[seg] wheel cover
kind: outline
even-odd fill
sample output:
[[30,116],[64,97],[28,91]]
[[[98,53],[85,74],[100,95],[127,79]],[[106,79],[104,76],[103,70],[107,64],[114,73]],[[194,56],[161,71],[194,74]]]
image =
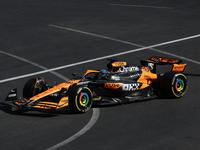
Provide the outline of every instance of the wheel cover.
[[80,95],[79,99],[80,105],[84,107],[88,105],[89,101],[89,97],[87,93],[83,92],[84,93],[80,93]]
[[187,79],[183,74],[179,74],[177,75],[176,75],[172,84],[173,85],[172,87],[172,91],[174,94],[174,96],[179,97],[183,96],[186,92],[188,87],[187,80]]
[[177,92],[181,92],[184,88],[184,81],[181,79],[177,79],[176,84],[175,82],[175,87]]
[[85,112],[89,110],[92,105],[92,97],[93,97],[92,93],[90,89],[86,87],[85,87],[81,89],[77,92],[77,94],[75,99],[75,103],[76,107],[79,111],[80,112]]

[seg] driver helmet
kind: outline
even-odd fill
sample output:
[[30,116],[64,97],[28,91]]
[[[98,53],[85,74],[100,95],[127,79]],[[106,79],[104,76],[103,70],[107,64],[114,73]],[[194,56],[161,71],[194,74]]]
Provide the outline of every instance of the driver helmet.
[[104,69],[100,70],[100,71],[98,75],[98,79],[102,80],[103,79],[107,79],[109,75],[109,72],[107,70]]

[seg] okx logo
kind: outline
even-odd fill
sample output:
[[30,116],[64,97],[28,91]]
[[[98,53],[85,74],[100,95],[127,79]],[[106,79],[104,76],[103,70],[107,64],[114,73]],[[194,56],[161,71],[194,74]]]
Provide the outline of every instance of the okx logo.
[[122,86],[122,90],[125,91],[133,91],[138,90],[141,86],[141,84],[139,83],[134,83],[130,84],[123,84]]

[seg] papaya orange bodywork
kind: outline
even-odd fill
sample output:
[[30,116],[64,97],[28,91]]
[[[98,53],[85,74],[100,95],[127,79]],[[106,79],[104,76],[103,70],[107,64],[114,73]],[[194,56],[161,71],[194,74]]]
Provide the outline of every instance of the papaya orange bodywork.
[[49,109],[55,109],[57,107],[57,103],[53,102],[49,102],[42,101],[38,102],[38,104],[32,107],[36,108]]
[[[34,108],[38,109],[55,110],[61,110],[68,106],[80,112],[89,110],[92,105],[92,101],[88,104],[91,106],[87,108],[89,109],[82,110],[81,107],[84,108],[90,100],[96,101],[98,105],[99,101],[105,104],[124,103],[130,101],[140,100],[157,97],[157,91],[153,88],[159,88],[161,81],[165,79],[165,73],[161,74],[156,74],[156,65],[173,65],[171,71],[176,72],[183,72],[187,64],[181,64],[182,60],[154,56],[147,60],[141,60],[142,67],[136,66],[123,61],[117,62],[113,59],[114,60],[110,59],[110,63],[106,65],[108,69],[102,78],[98,75],[101,75],[99,70],[87,70],[85,74],[81,77],[76,76],[73,80],[68,81],[52,87],[47,85],[42,77],[38,77],[31,79],[30,86],[25,86],[24,90],[30,88],[30,90],[23,92],[23,94],[27,92],[28,97],[25,94],[23,99],[17,99],[17,90],[15,89],[11,90],[5,101],[10,102],[12,101],[12,106],[13,106],[19,109],[29,109]],[[81,92],[83,88],[84,92]],[[176,95],[175,91],[173,95]],[[110,103],[109,100],[113,100]]]
[[105,83],[104,88],[107,88],[115,90],[121,87],[123,83]]
[[113,65],[111,66],[115,67],[126,66],[128,64],[125,62],[115,62],[111,64]]
[[71,81],[65,82],[53,87],[54,88],[51,88],[48,90],[38,94],[35,96],[29,99],[31,100],[29,101],[33,100],[37,100],[44,97],[56,92],[60,91],[63,87],[64,88],[68,89],[68,87],[75,83],[77,83],[81,80],[73,80]]
[[[84,73],[83,77],[88,74],[91,73],[97,72],[96,73],[100,72],[101,71],[93,70],[87,70],[85,74]],[[79,81],[80,81],[80,80],[79,79]]]
[[[50,95],[57,92],[61,91],[61,89],[66,88],[67,91],[69,87],[74,84],[78,83],[81,79],[77,79],[79,80],[71,80],[67,82],[62,83],[47,90],[34,96],[29,99],[31,101],[36,101],[42,98]],[[57,109],[68,106],[69,105],[69,101],[68,97],[64,97],[57,103],[53,102],[39,101],[37,105],[33,106],[34,108],[51,109]],[[90,73],[97,72],[97,73],[100,71],[92,70],[87,70],[87,71],[84,75],[84,76]],[[18,102],[18,106],[19,105],[23,103]],[[37,80],[36,78],[36,83],[37,83],[38,78]],[[36,84],[34,85],[36,86]]]
[[176,59],[161,57],[155,57],[157,56],[151,58],[151,60],[155,62],[159,60],[159,62],[168,63],[172,63],[176,64],[177,63],[181,60],[177,59]]
[[137,81],[138,82],[142,83],[144,84],[140,87],[139,91],[141,89],[143,89],[149,86],[149,84],[153,82],[153,80],[157,79],[158,77],[158,75],[153,73],[152,74],[149,68],[150,67],[142,67],[142,73],[140,77]]
[[69,98],[67,97],[63,97],[59,102],[57,106],[57,108],[61,108],[67,106],[68,106]]
[[172,71],[176,72],[180,72],[184,71],[185,68],[187,64],[174,64],[172,70]]

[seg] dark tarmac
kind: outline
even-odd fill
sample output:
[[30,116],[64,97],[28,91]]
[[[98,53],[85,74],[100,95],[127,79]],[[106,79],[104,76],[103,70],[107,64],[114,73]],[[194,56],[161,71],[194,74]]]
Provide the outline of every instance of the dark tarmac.
[[[11,0],[7,1],[1,1],[0,10],[0,19],[1,23],[0,28],[1,37],[0,44],[0,62],[1,66],[0,81],[14,77],[11,81],[0,83],[0,121],[0,150],[36,150],[56,149],[59,150],[77,150],[79,149],[96,150],[195,150],[200,149],[200,94],[199,90],[200,86],[200,56],[199,52],[200,42],[200,1],[196,0],[185,1],[161,0],[152,1],[144,0],[127,1],[117,0],[64,0],[56,1],[50,0],[46,1],[36,0]],[[117,56],[115,58],[139,65],[141,59],[146,59],[152,56],[158,56],[182,59],[184,63],[188,64],[184,72],[188,79],[189,87],[185,96],[179,99],[158,99],[109,107],[92,108],[89,112],[82,114],[58,113],[50,113],[33,111],[22,113],[11,112],[9,107],[3,104],[4,99],[12,88],[17,88],[20,96],[25,82],[30,78],[37,76],[41,76],[51,85],[55,85],[54,80],[58,83],[64,82],[66,78],[71,79],[74,71],[80,76],[88,69],[101,69],[106,68],[107,60],[105,59],[95,60],[98,58],[132,50],[134,52]],[[61,66],[66,66],[64,69],[56,69],[54,74],[50,72],[36,75],[32,74],[48,69],[56,68]],[[169,70],[160,67],[160,72],[165,72]],[[94,61],[87,63],[84,61],[94,59]],[[71,141],[67,142],[70,137],[75,138]],[[159,43],[161,46],[150,47]],[[56,145],[63,141],[64,145]],[[79,132],[81,136],[74,137]],[[76,62],[83,62],[77,66]],[[81,130],[88,126],[88,130]],[[67,65],[72,64],[75,66],[69,67]],[[99,116],[94,117],[95,112]],[[187,38],[196,35],[194,38]],[[28,74],[28,77],[21,76]],[[137,50],[141,48],[145,48],[142,50]],[[19,80],[15,77],[21,77]]]

